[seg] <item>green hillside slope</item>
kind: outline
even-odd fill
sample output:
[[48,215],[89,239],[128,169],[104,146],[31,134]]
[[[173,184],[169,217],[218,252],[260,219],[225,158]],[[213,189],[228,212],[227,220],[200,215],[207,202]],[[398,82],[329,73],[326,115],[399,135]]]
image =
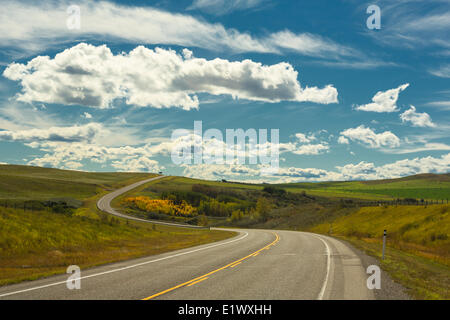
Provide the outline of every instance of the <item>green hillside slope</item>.
[[400,198],[405,198],[442,200],[446,200],[450,198],[450,174],[422,174],[398,179],[367,181],[331,182],[283,184],[279,186],[293,192],[298,192],[305,191],[314,194],[327,196],[346,197],[366,199],[377,199],[384,200]]
[[63,273],[68,265],[78,265],[82,268],[141,256],[154,254],[220,240],[234,236],[233,232],[201,230],[192,230],[184,228],[156,226],[152,224],[129,221],[113,217],[99,211],[96,206],[97,199],[109,191],[154,176],[146,173],[94,173],[12,165],[0,165],[0,285],[37,278],[57,273]]

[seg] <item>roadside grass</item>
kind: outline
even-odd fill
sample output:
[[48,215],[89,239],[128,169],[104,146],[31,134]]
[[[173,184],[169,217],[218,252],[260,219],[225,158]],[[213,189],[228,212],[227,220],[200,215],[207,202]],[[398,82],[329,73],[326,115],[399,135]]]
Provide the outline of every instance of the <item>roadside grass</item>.
[[450,205],[432,205],[427,207],[421,206],[400,206],[368,207],[362,208],[352,213],[332,219],[327,222],[311,227],[309,231],[325,234],[329,233],[331,225],[332,235],[348,240],[371,255],[381,259],[381,251],[383,230],[387,229],[388,236],[386,260],[380,262],[381,266],[396,280],[409,289],[412,296],[419,299],[450,299]]
[[24,212],[23,210],[0,208],[0,285],[35,279],[59,273],[64,273],[67,267],[74,264],[82,268],[156,254],[221,240],[231,237],[236,233],[224,231],[194,230],[129,221],[108,217],[97,220],[82,217],[51,213],[45,211],[37,212]]
[[437,263],[432,260],[388,246],[386,251],[385,260],[381,260],[381,252],[382,244],[381,240],[350,237],[337,236],[337,237],[350,242],[357,248],[374,257],[379,261],[380,268],[389,274],[393,280],[399,283],[407,289],[407,293],[414,299],[427,300],[450,300],[450,267]]
[[[100,197],[113,190],[157,175],[145,173],[95,173],[10,165],[0,165],[0,285],[35,279],[53,274],[64,273],[69,265],[76,264],[82,268],[175,250],[229,238],[236,233],[222,231],[198,230],[149,224],[113,217],[99,210],[96,205]],[[67,202],[76,202],[82,205],[62,213],[50,212],[49,208],[43,210],[41,206],[24,209],[21,205],[29,201],[45,201],[50,199],[63,199]],[[12,208],[13,202],[19,209]]]

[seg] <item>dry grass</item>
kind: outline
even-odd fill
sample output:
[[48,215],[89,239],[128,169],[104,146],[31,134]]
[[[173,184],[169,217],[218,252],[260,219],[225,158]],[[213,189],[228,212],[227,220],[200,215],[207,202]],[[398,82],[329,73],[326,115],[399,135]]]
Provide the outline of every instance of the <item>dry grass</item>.
[[148,224],[127,222],[117,219],[109,219],[95,220],[82,217],[63,215],[45,212],[25,212],[18,210],[0,208],[0,285],[39,278],[53,274],[65,272],[67,266],[74,264],[84,268],[97,265],[176,250],[228,238],[235,234],[231,232],[187,229]]
[[383,229],[387,229],[388,235],[386,260],[380,261],[382,267],[396,280],[409,289],[412,296],[419,299],[450,299],[450,205],[433,205],[428,207],[418,206],[404,206],[372,207],[362,208],[355,212],[348,215],[339,217],[332,221],[312,227],[310,231],[321,233],[329,233],[331,223],[333,235],[347,239],[371,255],[380,258],[381,254]]

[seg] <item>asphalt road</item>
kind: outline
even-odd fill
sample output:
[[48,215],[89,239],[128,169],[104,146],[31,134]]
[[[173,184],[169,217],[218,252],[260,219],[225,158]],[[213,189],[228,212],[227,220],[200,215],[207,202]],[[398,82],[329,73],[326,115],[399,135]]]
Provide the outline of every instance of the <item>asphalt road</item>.
[[[105,265],[81,271],[81,289],[68,290],[66,283],[68,274],[8,286],[0,287],[0,299],[215,299],[219,300],[230,299],[375,299],[373,292],[366,287],[367,275],[360,258],[354,251],[341,241],[321,235],[291,231],[265,230],[247,230],[239,229],[236,237],[218,242],[144,258]],[[121,216],[111,208],[109,203],[115,196],[149,181],[150,179],[112,193],[99,202],[99,207]]]
[[108,213],[119,217],[133,220],[143,222],[150,222],[156,224],[174,226],[180,227],[195,228],[204,228],[198,226],[179,224],[160,221],[143,219],[123,214],[115,210],[111,205],[112,200],[121,195],[129,191],[149,182],[167,177],[165,176],[157,176],[157,177],[146,179],[116,190],[112,192],[107,194],[100,199],[99,199],[97,203],[97,207],[101,210]]

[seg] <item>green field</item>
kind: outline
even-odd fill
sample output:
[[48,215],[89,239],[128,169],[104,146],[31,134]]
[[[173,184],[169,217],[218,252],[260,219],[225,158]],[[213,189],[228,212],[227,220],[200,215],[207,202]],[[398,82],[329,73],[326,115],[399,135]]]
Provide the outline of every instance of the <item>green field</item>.
[[386,180],[370,181],[329,182],[283,184],[278,186],[290,191],[295,192],[305,191],[311,194],[334,197],[344,197],[375,200],[385,200],[401,198],[409,198],[431,200],[446,200],[450,198],[450,174],[423,174],[403,178]]
[[[312,195],[335,198],[347,198],[373,200],[391,200],[408,198],[430,200],[445,200],[450,199],[450,174],[422,174],[403,178],[395,179],[367,181],[325,182],[318,182],[279,184],[273,185],[279,187],[291,192],[298,193],[305,192]],[[160,188],[166,187],[168,189],[175,188],[178,190],[189,190],[193,184],[202,184],[224,188],[230,188],[240,190],[262,190],[265,184],[250,184],[201,180],[182,177],[174,177],[172,180],[160,181]]]

